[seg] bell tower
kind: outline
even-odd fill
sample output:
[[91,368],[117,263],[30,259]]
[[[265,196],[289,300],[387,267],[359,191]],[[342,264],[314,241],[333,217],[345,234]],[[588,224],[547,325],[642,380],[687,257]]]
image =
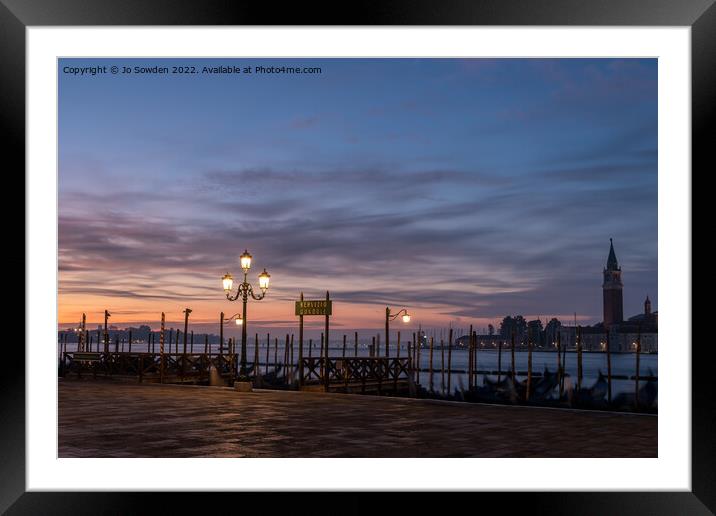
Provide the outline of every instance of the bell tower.
[[623,322],[623,285],[621,279],[621,270],[618,264],[613,245],[612,239],[610,237],[610,249],[606,266],[603,272],[603,305],[604,325],[607,330],[614,324]]

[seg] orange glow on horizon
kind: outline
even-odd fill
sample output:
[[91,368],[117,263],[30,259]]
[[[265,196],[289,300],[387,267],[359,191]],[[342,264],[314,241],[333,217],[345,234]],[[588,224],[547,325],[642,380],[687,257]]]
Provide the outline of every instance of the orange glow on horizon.
[[[222,310],[227,318],[241,310],[241,302],[229,302],[219,294],[216,300],[164,300],[83,295],[73,293],[58,296],[58,320],[61,327],[76,326],[81,319],[83,311],[87,316],[87,328],[91,330],[104,323],[104,310],[108,309],[112,313],[108,324],[118,327],[146,324],[155,329],[159,328],[161,312],[165,313],[167,327],[180,327],[184,320],[183,310],[188,306],[192,309],[189,325],[217,325]],[[502,317],[450,317],[448,307],[426,307],[422,309],[417,307],[410,310],[411,322],[391,325],[392,330],[412,331],[420,326],[427,328],[447,327],[451,325],[455,328],[473,325],[478,332],[492,323],[498,333]],[[250,300],[248,304],[248,327],[250,333],[252,328],[298,328],[298,318],[294,314],[294,300],[272,297],[270,291],[263,301]],[[332,297],[334,302],[330,326],[338,331],[365,328],[380,328],[384,325],[385,309],[384,304],[377,302],[373,305],[343,301]],[[551,315],[523,314],[526,320],[541,319],[544,326],[553,316],[559,319],[563,325],[573,325],[574,314],[559,314]],[[307,329],[320,329],[324,323],[323,317],[305,317],[304,322]],[[591,317],[577,314],[578,323],[587,324]],[[241,327],[233,324],[228,327],[235,330]]]

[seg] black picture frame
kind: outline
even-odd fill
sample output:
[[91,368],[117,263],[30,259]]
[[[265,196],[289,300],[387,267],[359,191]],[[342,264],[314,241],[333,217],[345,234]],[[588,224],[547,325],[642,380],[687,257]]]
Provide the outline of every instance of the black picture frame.
[[[716,85],[716,7],[713,0],[542,0],[531,2],[515,0],[442,0],[394,0],[379,2],[354,2],[348,10],[314,4],[293,3],[279,8],[269,2],[246,2],[166,0],[0,0],[0,115],[6,147],[5,162],[12,157],[17,169],[25,167],[25,29],[32,26],[157,25],[456,25],[691,26],[692,118],[692,170],[713,171],[713,120]],[[510,512],[522,509],[554,514],[708,514],[716,512],[715,393],[709,381],[709,342],[692,345],[692,492],[529,493],[481,494],[483,500],[509,505]],[[146,511],[151,497],[160,497],[163,514],[185,512],[200,499],[182,494],[110,493],[25,493],[25,350],[13,345],[2,350],[11,366],[0,375],[1,416],[0,421],[0,510],[13,514],[130,514]],[[373,505],[370,496],[349,495],[341,503],[341,512],[365,512]],[[236,501],[229,496],[210,492],[212,513],[224,502]],[[401,510],[410,511],[422,503],[420,495],[401,502]],[[9,265],[20,262],[16,254]],[[245,496],[242,506],[255,496]]]

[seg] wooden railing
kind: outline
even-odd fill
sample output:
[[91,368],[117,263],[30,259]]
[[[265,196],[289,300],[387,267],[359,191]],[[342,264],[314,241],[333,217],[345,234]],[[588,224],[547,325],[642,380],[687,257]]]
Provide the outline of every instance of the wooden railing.
[[[61,375],[93,375],[135,377],[137,381],[182,382],[204,383],[209,380],[212,365],[223,379],[230,379],[234,377],[236,370],[236,359],[235,355],[198,353],[194,354],[171,353],[87,352],[64,352],[60,363]],[[326,389],[337,386],[377,386],[379,390],[392,387],[397,390],[398,384],[411,379],[410,358],[364,357],[313,357],[302,359],[297,372],[304,374],[298,380],[299,387],[306,385],[322,385]],[[284,364],[279,365],[285,370],[281,382],[285,383],[293,378]],[[260,373],[259,368],[249,363],[249,375],[254,378]]]
[[399,381],[407,381],[410,377],[410,358],[364,357],[327,358],[323,357],[302,358],[299,370],[303,370],[303,376],[300,380],[301,385],[321,384],[327,387],[334,385],[349,385],[373,383],[383,384],[396,386]]
[[226,354],[210,355],[202,353],[196,354],[167,353],[161,354],[157,353],[101,352],[64,352],[60,365],[61,374],[75,374],[80,377],[84,374],[100,375],[136,376],[140,382],[146,379],[167,379],[183,381],[208,381],[212,364],[221,377],[231,377],[235,368],[235,356]]

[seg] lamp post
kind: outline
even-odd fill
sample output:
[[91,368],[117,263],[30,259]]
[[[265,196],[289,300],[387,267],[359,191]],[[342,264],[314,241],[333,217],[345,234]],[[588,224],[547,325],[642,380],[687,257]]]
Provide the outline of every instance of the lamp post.
[[268,289],[270,276],[265,269],[258,276],[261,294],[255,294],[252,286],[247,280],[248,271],[251,267],[252,256],[246,249],[240,257],[240,264],[244,274],[243,282],[239,284],[235,296],[231,293],[233,286],[233,278],[231,274],[227,272],[222,278],[222,283],[227,299],[230,301],[242,300],[241,323],[237,318],[237,325],[242,325],[242,333],[240,367],[238,377],[238,381],[249,381],[246,366],[247,328],[246,320],[247,310],[247,303],[249,296],[258,301],[264,298]]
[[411,317],[406,308],[404,308],[394,314],[391,313],[390,307],[386,307],[385,328],[386,337],[385,335],[386,348],[386,357],[389,357],[389,322],[393,320],[402,315],[402,322],[406,323],[410,322]]

